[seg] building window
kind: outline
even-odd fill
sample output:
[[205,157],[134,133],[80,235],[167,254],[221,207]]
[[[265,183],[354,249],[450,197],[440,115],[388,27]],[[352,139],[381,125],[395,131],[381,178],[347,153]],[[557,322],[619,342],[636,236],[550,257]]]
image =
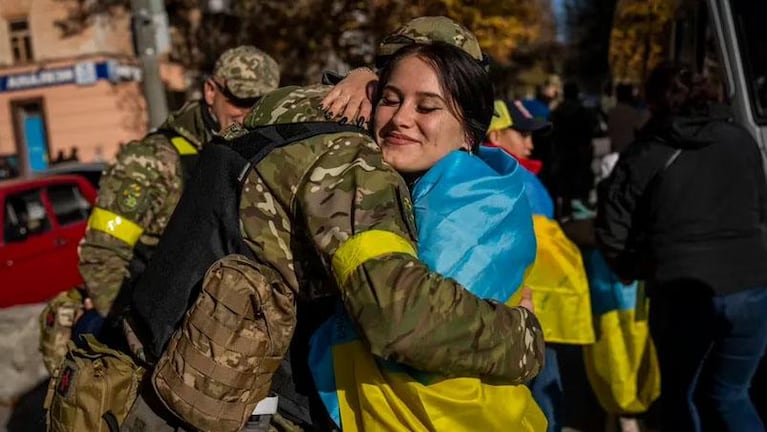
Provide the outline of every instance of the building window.
[[31,62],[34,57],[32,48],[31,35],[27,19],[21,19],[11,20],[9,23],[9,30],[11,47],[13,54],[14,63],[24,63]]

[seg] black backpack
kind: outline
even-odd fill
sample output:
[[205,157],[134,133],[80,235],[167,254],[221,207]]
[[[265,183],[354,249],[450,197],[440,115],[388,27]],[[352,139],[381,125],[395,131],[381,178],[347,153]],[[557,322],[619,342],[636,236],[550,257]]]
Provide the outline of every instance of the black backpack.
[[361,128],[329,122],[307,122],[266,126],[252,130],[245,135],[230,141],[223,141],[207,146],[200,152],[194,172],[189,180],[152,258],[127,297],[129,302],[127,314],[139,336],[147,353],[155,358],[159,356],[187,310],[196,299],[205,273],[215,261],[227,255],[238,254],[253,258],[253,254],[242,240],[239,223],[239,202],[242,184],[252,166],[258,163],[274,149],[318,135],[345,132],[365,132]]
[[[134,246],[133,251],[133,255],[128,267],[128,276],[125,278],[121,287],[121,291],[132,292],[134,286],[139,278],[144,272],[156,248],[139,241]],[[182,183],[185,187],[193,175],[199,156],[199,152],[187,153],[182,153],[180,148],[173,142],[177,139],[181,139],[190,146],[192,145],[185,138],[178,135],[175,131],[167,129],[160,129],[154,133],[164,136],[173,146],[179,153],[181,167]]]
[[[242,239],[240,229],[239,208],[242,185],[250,170],[273,150],[318,135],[346,132],[365,133],[364,128],[325,122],[309,122],[267,126],[252,130],[245,135],[230,141],[219,140],[200,151],[193,174],[189,180],[162,237],[145,269],[132,286],[120,293],[121,303],[116,311],[118,319],[127,319],[143,344],[146,355],[151,360],[159,358],[188,310],[198,298],[206,271],[219,259],[232,254],[255,258]],[[291,359],[290,349],[272,379],[272,391],[278,395],[280,412],[289,419],[308,426],[312,423],[307,396],[297,390]]]

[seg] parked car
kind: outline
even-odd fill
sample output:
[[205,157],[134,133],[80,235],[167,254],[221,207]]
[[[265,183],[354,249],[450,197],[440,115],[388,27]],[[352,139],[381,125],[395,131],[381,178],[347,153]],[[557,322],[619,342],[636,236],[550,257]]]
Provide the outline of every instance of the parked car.
[[98,190],[100,179],[104,171],[109,166],[104,162],[89,162],[85,163],[73,161],[68,161],[51,165],[51,166],[39,174],[48,176],[53,175],[73,174],[83,176]]
[[0,244],[0,308],[23,304],[43,302],[60,292],[82,283],[78,268],[77,246],[83,236],[89,215],[97,194],[96,189],[83,176],[63,175],[16,179],[0,181],[0,224],[3,228]]

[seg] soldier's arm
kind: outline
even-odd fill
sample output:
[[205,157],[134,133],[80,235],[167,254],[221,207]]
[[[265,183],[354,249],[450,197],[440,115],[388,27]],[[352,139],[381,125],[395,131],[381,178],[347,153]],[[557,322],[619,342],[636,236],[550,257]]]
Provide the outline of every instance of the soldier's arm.
[[427,371],[457,376],[478,376],[520,384],[535,376],[542,366],[544,344],[539,324],[533,314],[521,307],[512,308],[478,298],[455,282],[430,271],[417,257],[409,194],[400,176],[381,160],[380,150],[366,138],[340,138],[337,148],[320,159],[309,173],[297,196],[296,210],[303,214],[315,245],[333,273],[345,305],[374,354]]
[[79,267],[86,286],[86,290],[98,312],[106,316],[125,278],[129,276],[129,264],[134,254],[134,249],[142,235],[152,236],[157,227],[159,217],[166,217],[165,201],[180,190],[180,175],[177,171],[177,155],[164,137],[155,135],[140,141],[130,143],[119,151],[115,163],[109,167],[101,178],[98,199],[88,222],[85,235],[79,247]]

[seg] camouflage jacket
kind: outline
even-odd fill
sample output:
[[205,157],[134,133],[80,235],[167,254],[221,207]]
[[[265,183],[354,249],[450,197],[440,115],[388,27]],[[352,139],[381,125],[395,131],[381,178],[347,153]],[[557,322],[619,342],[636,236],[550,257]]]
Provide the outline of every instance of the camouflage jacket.
[[213,136],[204,121],[201,110],[206,108],[199,102],[190,102],[170,116],[157,131],[149,134],[141,140],[130,142],[118,152],[115,163],[107,169],[101,179],[98,199],[79,249],[79,266],[88,294],[92,299],[96,310],[103,315],[107,314],[125,278],[129,276],[129,264],[134,255],[134,250],[141,246],[151,250],[157,243],[180,197],[183,187],[183,168],[181,164],[181,154],[195,154]]
[[[397,172],[383,161],[380,149],[366,133],[345,132],[314,137],[275,150],[252,169],[245,180],[240,203],[241,229],[245,240],[259,261],[281,274],[283,285],[274,289],[292,291],[299,299],[338,294],[375,355],[428,371],[451,375],[474,376],[514,383],[525,382],[537,374],[543,363],[543,337],[537,319],[524,308],[507,306],[477,298],[454,281],[432,272],[416,258],[417,248],[412,206],[407,186]],[[260,125],[324,120],[319,104],[329,87],[316,86],[304,88],[287,87],[268,94],[257,103],[244,122],[246,128]],[[238,130],[228,130],[229,136],[239,136]]]

